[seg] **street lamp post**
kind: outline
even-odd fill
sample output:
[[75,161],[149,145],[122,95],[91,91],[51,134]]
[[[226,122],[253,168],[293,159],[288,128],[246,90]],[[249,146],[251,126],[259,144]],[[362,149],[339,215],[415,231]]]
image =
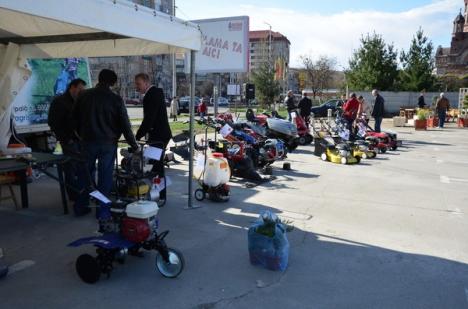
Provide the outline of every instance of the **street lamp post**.
[[268,57],[269,69],[271,72],[272,62],[271,64],[272,50],[272,27],[270,23],[264,22],[265,24],[269,26],[269,40],[268,53]]

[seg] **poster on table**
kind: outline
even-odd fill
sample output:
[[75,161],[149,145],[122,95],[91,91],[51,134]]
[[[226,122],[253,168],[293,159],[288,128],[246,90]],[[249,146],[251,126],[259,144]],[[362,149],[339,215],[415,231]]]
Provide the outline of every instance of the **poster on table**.
[[249,16],[239,16],[237,17],[230,17],[213,19],[197,20],[192,22],[199,24],[202,35],[202,43],[200,51],[196,53],[195,66],[196,73],[223,73],[248,72],[249,42]]
[[87,58],[66,58],[64,59],[29,59],[28,62],[32,72],[31,77],[16,97],[12,105],[14,118],[17,127],[36,125],[46,125],[48,118],[48,111],[52,100],[57,95],[63,94],[66,90],[68,85],[73,79],[80,78],[84,80],[90,87],[91,83],[89,66]]

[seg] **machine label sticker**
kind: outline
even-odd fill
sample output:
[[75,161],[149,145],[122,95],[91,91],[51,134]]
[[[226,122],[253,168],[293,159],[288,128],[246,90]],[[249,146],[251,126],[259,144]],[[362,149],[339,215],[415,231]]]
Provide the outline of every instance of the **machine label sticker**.
[[89,194],[89,195],[94,198],[106,204],[107,204],[111,203],[111,199],[110,201],[107,197],[97,190],[94,191]]
[[145,158],[156,160],[158,161],[161,160],[162,154],[163,154],[163,150],[159,148],[150,146],[144,149],[143,154]]
[[228,136],[232,133],[233,129],[232,127],[227,124],[226,124],[221,128],[220,133],[223,137],[227,137]]

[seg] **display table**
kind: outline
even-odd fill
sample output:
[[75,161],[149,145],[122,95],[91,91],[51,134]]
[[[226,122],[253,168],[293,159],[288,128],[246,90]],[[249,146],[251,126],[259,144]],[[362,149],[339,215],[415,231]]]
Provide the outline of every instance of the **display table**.
[[[57,155],[46,153],[32,152],[30,158],[25,158],[21,157],[8,159],[0,159],[0,173],[5,173],[14,172],[18,174],[21,194],[21,202],[22,208],[29,208],[28,185],[26,172],[29,167],[39,170],[54,180],[58,181],[60,188],[62,203],[64,214],[68,214],[68,209],[63,172],[63,164],[67,162],[68,158],[62,155]],[[53,166],[57,166],[57,175],[52,174],[49,170]]]

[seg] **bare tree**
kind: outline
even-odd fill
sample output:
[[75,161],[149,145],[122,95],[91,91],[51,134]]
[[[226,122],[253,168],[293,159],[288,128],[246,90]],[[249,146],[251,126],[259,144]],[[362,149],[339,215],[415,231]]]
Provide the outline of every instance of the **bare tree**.
[[314,61],[310,55],[301,55],[300,59],[303,65],[303,69],[306,74],[305,86],[312,90],[313,95],[314,99],[318,95],[325,89],[329,89],[333,81],[333,75],[335,71],[336,59],[323,55]]

